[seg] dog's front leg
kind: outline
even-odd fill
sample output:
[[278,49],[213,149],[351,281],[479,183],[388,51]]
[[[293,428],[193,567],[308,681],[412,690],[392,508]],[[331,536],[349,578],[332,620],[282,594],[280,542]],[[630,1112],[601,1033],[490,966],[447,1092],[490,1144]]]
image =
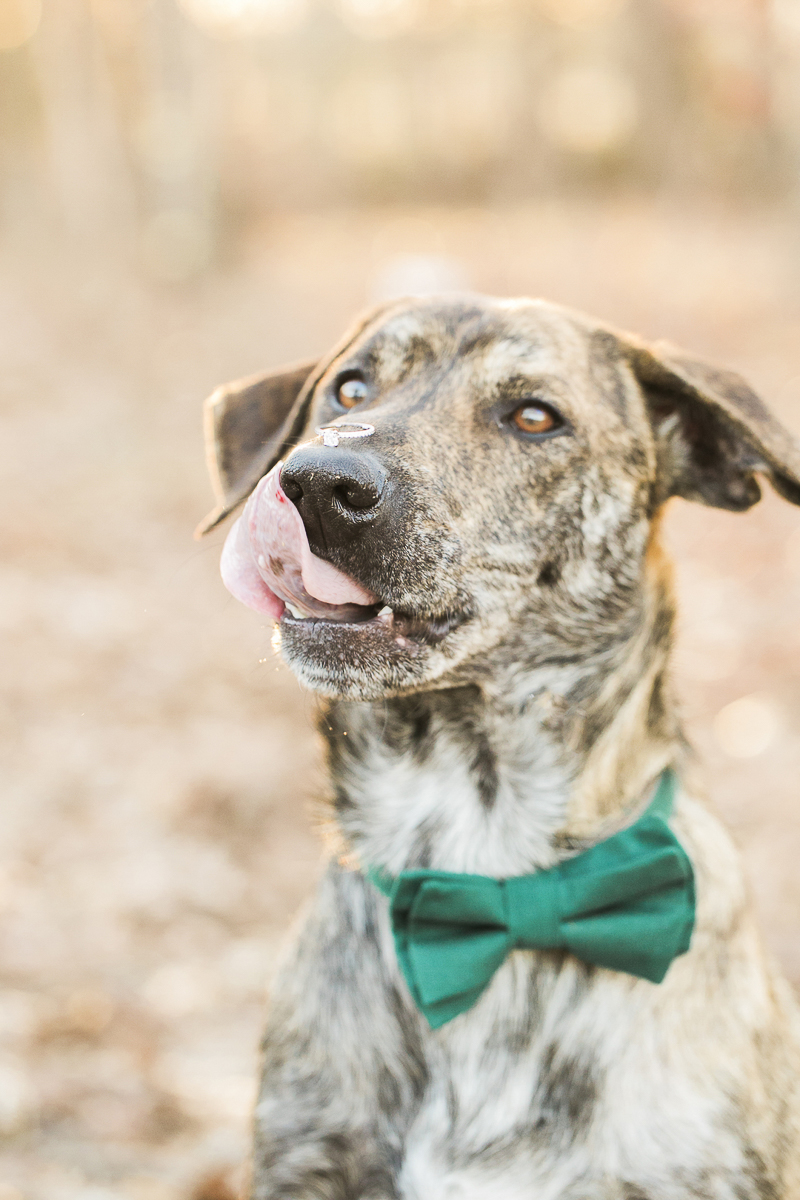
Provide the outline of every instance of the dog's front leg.
[[402,1154],[404,1134],[426,1084],[427,1073],[423,1053],[421,1020],[402,998],[389,936],[373,888],[361,876],[331,865],[322,882],[311,911],[274,988],[264,1047],[263,1077],[256,1115],[253,1200],[390,1200],[398,1195],[395,1181]]

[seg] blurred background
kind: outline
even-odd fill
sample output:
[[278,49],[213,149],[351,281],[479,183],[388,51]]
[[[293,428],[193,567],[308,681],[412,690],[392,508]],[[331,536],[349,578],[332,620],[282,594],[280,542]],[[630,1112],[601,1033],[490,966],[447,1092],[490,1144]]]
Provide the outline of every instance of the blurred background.
[[[312,724],[315,705],[274,658],[267,626],[228,597],[217,577],[222,531],[196,545],[191,530],[211,504],[200,433],[200,402],[221,381],[327,350],[359,308],[382,296],[465,287],[498,294],[544,294],[651,337],[665,337],[744,372],[795,434],[800,430],[800,6],[793,0],[1,0],[0,11],[0,386],[3,455],[0,584],[3,756],[0,814],[0,1200],[233,1200],[242,1184],[264,1000],[282,934],[314,883],[322,851],[313,823],[320,780]],[[771,949],[793,982],[800,983],[800,512],[771,496],[745,516],[674,503],[666,520],[682,604],[676,681],[713,801],[735,833]]]

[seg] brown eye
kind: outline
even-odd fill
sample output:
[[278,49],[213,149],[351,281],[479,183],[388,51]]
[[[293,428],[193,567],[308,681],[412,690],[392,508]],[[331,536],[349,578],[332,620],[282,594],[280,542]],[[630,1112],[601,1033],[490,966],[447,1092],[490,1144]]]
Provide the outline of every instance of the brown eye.
[[532,434],[540,434],[548,432],[557,427],[558,423],[553,413],[549,410],[534,404],[526,404],[521,406],[511,414],[511,419],[515,427],[523,433]]
[[337,401],[345,408],[352,408],[366,398],[368,390],[366,383],[362,380],[357,378],[351,378],[344,381],[339,387],[337,393]]

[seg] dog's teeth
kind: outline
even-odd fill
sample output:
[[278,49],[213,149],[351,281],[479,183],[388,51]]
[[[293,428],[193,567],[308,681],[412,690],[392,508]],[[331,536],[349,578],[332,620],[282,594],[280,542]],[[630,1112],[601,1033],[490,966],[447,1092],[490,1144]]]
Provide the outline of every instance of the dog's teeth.
[[266,560],[264,554],[258,556],[257,565],[262,570],[266,568]]
[[386,605],[377,613],[377,618],[388,618],[393,616],[393,610],[390,606]]
[[286,601],[286,606],[292,616],[296,619],[304,619],[305,615],[303,612],[292,605]]

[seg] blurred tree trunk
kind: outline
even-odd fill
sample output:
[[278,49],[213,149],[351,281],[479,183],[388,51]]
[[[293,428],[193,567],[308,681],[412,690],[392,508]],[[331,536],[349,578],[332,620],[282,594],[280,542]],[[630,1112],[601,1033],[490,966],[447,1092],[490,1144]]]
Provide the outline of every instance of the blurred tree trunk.
[[206,265],[213,253],[216,231],[219,186],[217,145],[219,51],[208,38],[180,13],[173,0],[153,0],[146,14],[142,51],[142,93],[134,140],[141,180],[143,253],[146,266],[157,276],[175,280],[190,276]]
[[780,135],[790,180],[789,195],[794,205],[800,209],[800,3],[796,0],[769,0],[773,64],[772,75],[772,99],[774,116]]
[[82,243],[102,243],[107,249],[131,232],[133,221],[131,177],[117,116],[112,84],[104,51],[86,0],[50,0],[44,7],[42,22],[32,46],[42,100],[46,140],[47,184],[56,212],[68,236]]
[[172,281],[186,277],[205,266],[212,252],[218,188],[216,158],[216,55],[204,35],[182,16],[172,0],[152,0],[148,5],[91,4],[91,0],[48,0],[39,32],[32,44],[44,115],[47,173],[44,187],[56,216],[71,241],[138,255],[151,273]]

